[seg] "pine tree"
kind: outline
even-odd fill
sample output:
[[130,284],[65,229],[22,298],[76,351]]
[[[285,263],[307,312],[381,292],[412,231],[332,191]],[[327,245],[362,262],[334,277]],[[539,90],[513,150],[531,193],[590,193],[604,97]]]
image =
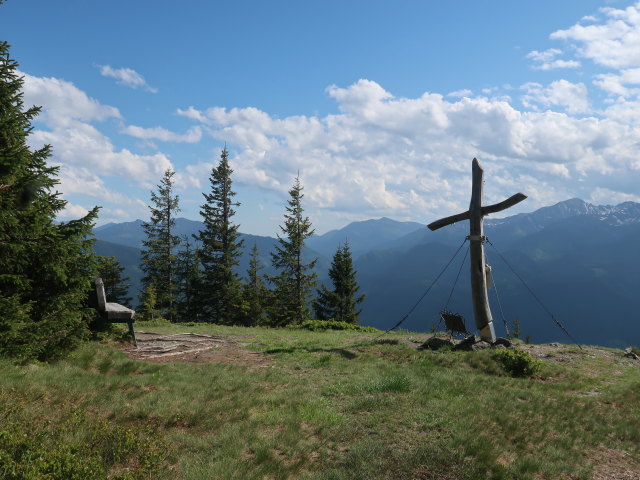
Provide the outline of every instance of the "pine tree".
[[136,319],[140,321],[149,321],[161,318],[161,313],[157,307],[157,298],[156,289],[153,284],[147,284],[144,289],[140,298],[140,303],[137,309],[136,315]]
[[182,248],[177,255],[176,271],[177,301],[176,309],[178,322],[197,322],[199,319],[199,310],[197,300],[197,295],[201,285],[201,279],[202,273],[200,263],[200,255],[198,249],[184,236],[182,242]]
[[123,276],[124,269],[116,257],[97,256],[98,269],[97,275],[101,277],[104,283],[105,293],[107,302],[111,302],[118,303],[122,305],[131,305],[132,299],[128,295],[131,285],[129,276]]
[[243,241],[239,240],[238,227],[231,222],[235,212],[234,207],[241,205],[233,200],[235,193],[232,189],[231,169],[228,160],[228,152],[225,147],[221,153],[220,161],[217,167],[213,167],[210,177],[211,193],[203,194],[205,202],[200,211],[203,218],[204,228],[195,238],[201,243],[201,259],[203,270],[200,292],[200,304],[205,318],[214,323],[231,324],[236,323],[242,316],[242,300],[240,279],[234,269],[239,263]]
[[249,267],[247,271],[247,282],[244,284],[243,295],[246,307],[246,313],[243,324],[247,326],[258,325],[264,323],[266,296],[267,298],[267,290],[265,286],[260,272],[263,268],[259,258],[257,245],[254,243],[250,256]]
[[31,359],[46,360],[62,356],[87,335],[88,312],[82,308],[90,288],[90,280],[96,270],[90,233],[97,214],[97,206],[81,219],[59,224],[54,223],[56,216],[67,205],[56,188],[59,168],[48,165],[47,160],[51,155],[51,146],[31,151],[26,143],[32,129],[31,123],[41,110],[36,107],[24,109],[22,89],[23,81],[17,74],[18,64],[10,56],[8,43],[0,41],[0,354],[26,361]]
[[312,290],[315,286],[317,274],[313,271],[318,259],[305,263],[303,256],[304,241],[314,233],[308,217],[304,217],[302,203],[303,196],[299,177],[296,177],[293,187],[289,192],[290,196],[284,217],[284,226],[279,226],[285,237],[278,236],[278,242],[272,255],[272,264],[280,273],[269,278],[274,285],[273,304],[270,310],[271,323],[276,326],[283,326],[292,323],[300,323],[309,318],[309,299]]
[[324,284],[318,291],[317,297],[313,304],[316,317],[321,320],[331,319],[356,324],[361,310],[357,310],[357,305],[364,301],[365,295],[358,295],[359,287],[356,278],[356,272],[353,268],[352,258],[348,243],[346,241],[344,246],[338,248],[334,256],[329,272],[329,277],[333,285],[333,290],[329,290]]
[[168,320],[173,321],[175,316],[175,281],[174,277],[176,257],[174,250],[180,242],[180,238],[174,234],[175,221],[174,216],[179,210],[179,197],[173,194],[174,188],[173,177],[176,173],[169,168],[165,173],[158,187],[158,193],[152,191],[150,209],[151,215],[150,222],[142,223],[147,239],[143,241],[142,262],[142,269],[145,274],[142,280],[144,289],[149,285],[153,284],[157,294],[157,307]]

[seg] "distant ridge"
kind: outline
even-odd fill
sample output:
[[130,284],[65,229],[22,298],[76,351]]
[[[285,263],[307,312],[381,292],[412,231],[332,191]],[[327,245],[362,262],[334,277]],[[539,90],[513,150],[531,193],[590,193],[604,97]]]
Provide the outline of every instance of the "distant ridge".
[[[640,255],[637,245],[640,234],[640,203],[626,202],[616,205],[597,206],[579,199],[570,199],[535,211],[498,219],[486,218],[485,233],[496,247],[580,342],[618,347],[640,343],[640,310],[637,299],[640,282]],[[384,217],[379,219],[357,222],[309,239],[306,255],[321,258],[317,269],[321,280],[326,277],[330,260],[338,245],[348,239],[351,246],[362,292],[367,294],[361,319],[363,324],[387,329],[402,317],[468,234],[468,225],[458,224],[432,232],[421,223],[397,221]],[[519,318],[523,335],[530,335],[534,342],[567,340],[502,262],[491,246],[486,250],[508,323]],[[116,255],[134,277],[139,265],[139,247],[144,236],[141,220],[131,222],[106,224],[93,230],[99,241],[95,250]],[[458,262],[441,280],[402,327],[424,331],[431,328],[451,291],[453,277],[460,267]],[[465,316],[472,327],[473,319],[470,309],[468,263],[452,296],[451,308]],[[243,234],[247,253],[256,242],[266,273],[272,273],[269,254],[278,239]],[[176,218],[177,234],[190,236],[201,228],[201,222]],[[500,313],[493,291],[489,293],[498,333],[504,334]],[[249,259],[244,255],[239,272],[244,273]]]

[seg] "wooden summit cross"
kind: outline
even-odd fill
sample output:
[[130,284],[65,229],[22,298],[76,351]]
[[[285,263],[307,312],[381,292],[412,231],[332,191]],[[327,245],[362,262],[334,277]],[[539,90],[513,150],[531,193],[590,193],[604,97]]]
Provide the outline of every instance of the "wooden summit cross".
[[474,158],[472,164],[472,195],[469,210],[465,212],[438,220],[428,225],[429,229],[433,231],[448,225],[464,220],[470,220],[470,234],[467,238],[470,242],[470,258],[471,266],[470,270],[472,299],[476,326],[480,332],[482,340],[492,343],[496,340],[492,317],[488,301],[484,246],[485,238],[483,231],[483,220],[486,215],[504,210],[526,199],[526,195],[518,193],[499,203],[482,207],[483,177],[483,170],[478,160]]

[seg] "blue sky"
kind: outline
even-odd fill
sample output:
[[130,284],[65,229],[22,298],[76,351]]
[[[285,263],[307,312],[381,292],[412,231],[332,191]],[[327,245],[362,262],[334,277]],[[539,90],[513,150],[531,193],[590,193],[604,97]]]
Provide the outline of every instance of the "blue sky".
[[353,221],[384,216],[426,223],[468,208],[471,159],[477,155],[486,169],[485,202],[497,202],[521,190],[530,198],[507,213],[527,211],[575,196],[600,205],[640,199],[640,1],[575,0],[522,2],[493,0],[446,2],[412,1],[272,1],[160,1],[10,0],[0,7],[0,38],[8,40],[25,76],[25,102],[44,106],[30,141],[34,148],[50,142],[55,152],[52,161],[60,166],[61,190],[69,203],[61,219],[76,218],[93,205],[102,205],[99,223],[148,218],[149,193],[169,166],[176,170],[183,216],[196,220],[209,173],[226,141],[230,153],[239,206],[236,218],[245,233],[275,235],[282,220],[287,193],[298,170],[305,189],[305,207],[319,234]]

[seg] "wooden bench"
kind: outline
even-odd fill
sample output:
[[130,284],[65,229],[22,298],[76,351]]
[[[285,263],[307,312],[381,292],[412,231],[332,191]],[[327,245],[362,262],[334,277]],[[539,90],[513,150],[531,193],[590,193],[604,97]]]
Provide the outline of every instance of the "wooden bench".
[[137,343],[133,326],[135,311],[124,306],[116,303],[106,301],[106,297],[103,280],[99,277],[95,277],[94,281],[96,289],[98,311],[104,320],[111,323],[127,323],[129,332],[133,340],[133,344],[137,347]]

